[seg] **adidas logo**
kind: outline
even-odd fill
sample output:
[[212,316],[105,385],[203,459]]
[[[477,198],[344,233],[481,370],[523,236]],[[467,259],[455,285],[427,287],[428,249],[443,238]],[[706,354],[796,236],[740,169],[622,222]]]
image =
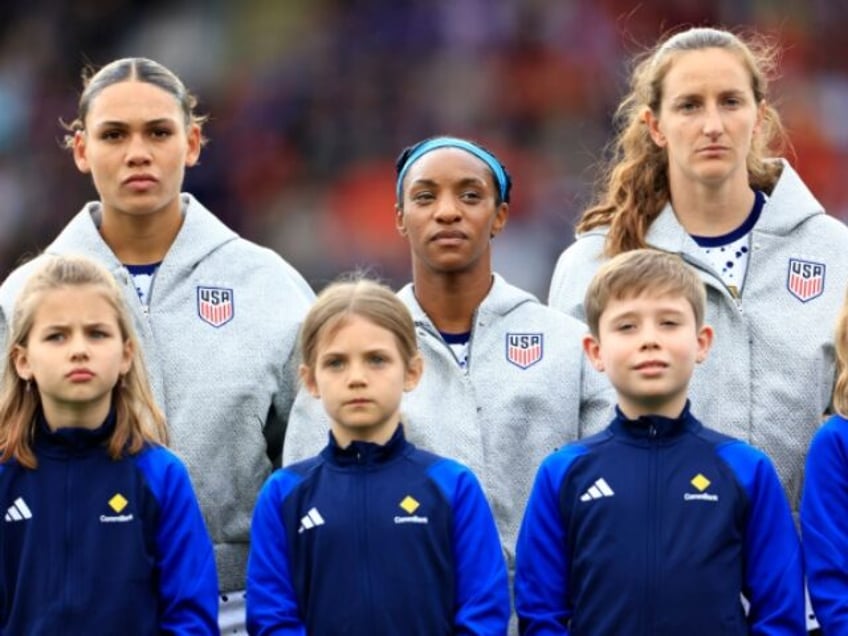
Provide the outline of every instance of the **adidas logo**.
[[613,497],[614,492],[603,478],[599,478],[594,483],[580,498],[580,502],[586,502],[606,497]]
[[8,509],[5,518],[5,522],[14,522],[26,520],[32,518],[32,513],[22,497],[18,497]]
[[298,533],[302,533],[306,530],[325,524],[324,520],[317,508],[313,507],[301,519],[301,524],[298,530]]

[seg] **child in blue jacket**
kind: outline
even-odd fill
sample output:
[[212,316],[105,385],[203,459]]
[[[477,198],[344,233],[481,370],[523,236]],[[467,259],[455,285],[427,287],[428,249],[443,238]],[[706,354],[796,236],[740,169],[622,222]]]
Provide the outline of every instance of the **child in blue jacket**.
[[846,298],[836,324],[835,343],[837,375],[832,401],[835,412],[816,433],[812,440],[806,462],[805,478],[801,503],[801,528],[808,586],[814,611],[824,634],[848,634],[848,296]]
[[[706,358],[714,333],[703,322],[706,291],[698,276],[677,255],[645,249],[621,253],[600,268],[586,292],[585,303],[590,334],[584,338],[584,350],[595,368],[607,374],[618,395],[617,413],[605,432],[568,445],[545,460],[538,472],[518,538],[515,595],[520,629],[523,634],[543,634],[659,636],[738,634],[805,634],[803,580],[799,543],[787,501],[772,463],[759,449],[704,427],[690,410],[686,391],[695,365]],[[751,605],[746,613],[742,597]]]
[[47,257],[26,283],[15,306],[0,393],[0,509],[5,519],[0,525],[0,634],[194,634],[201,636],[217,633],[218,587],[212,546],[185,465],[165,447],[167,433],[163,416],[154,403],[132,324],[119,287],[106,268],[82,256]]
[[332,423],[328,446],[317,456],[275,472],[263,488],[254,512],[247,580],[247,621],[250,634],[348,634],[376,635],[506,634],[510,608],[506,568],[492,514],[476,477],[464,466],[417,448],[406,441],[399,411],[402,394],[415,388],[423,371],[410,312],[391,290],[370,280],[357,280],[333,284],[323,291],[305,319],[301,333],[301,377],[307,390],[321,401]]

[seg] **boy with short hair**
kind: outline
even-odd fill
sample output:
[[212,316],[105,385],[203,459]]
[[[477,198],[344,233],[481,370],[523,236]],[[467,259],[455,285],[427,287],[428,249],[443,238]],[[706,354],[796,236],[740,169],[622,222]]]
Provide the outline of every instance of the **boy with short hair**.
[[[701,279],[676,255],[641,248],[618,255],[600,268],[586,292],[585,305],[590,334],[584,337],[584,350],[594,367],[607,374],[619,397],[615,417],[604,432],[566,446],[546,459],[539,469],[518,537],[515,594],[520,629],[523,634],[627,635],[805,634],[803,576],[799,542],[790,510],[774,468],[765,454],[749,445],[704,427],[690,411],[686,392],[694,367],[705,359],[712,341],[712,328],[703,324],[705,295]],[[751,604],[747,615],[740,594]]]

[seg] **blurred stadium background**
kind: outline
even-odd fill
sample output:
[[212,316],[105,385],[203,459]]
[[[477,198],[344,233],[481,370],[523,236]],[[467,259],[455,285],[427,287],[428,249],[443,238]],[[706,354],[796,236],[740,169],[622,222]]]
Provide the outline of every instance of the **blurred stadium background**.
[[716,25],[761,31],[782,43],[781,76],[772,88],[794,144],[793,161],[831,215],[848,217],[848,0],[650,0],[326,0],[166,1],[99,0],[7,2],[0,3],[0,277],[26,256],[40,251],[95,192],[59,144],[63,134],[59,119],[74,119],[81,66],[133,55],[152,57],[176,71],[200,100],[200,111],[211,116],[206,132],[211,141],[185,187],[244,236],[278,251],[302,272],[317,290],[344,270],[366,266],[396,287],[409,279],[408,249],[393,227],[394,158],[402,147],[430,134],[447,133],[476,138],[502,156],[515,180],[511,222],[495,244],[496,270],[544,299],[556,256],[573,238],[573,223],[590,194],[594,166],[610,136],[610,116],[623,92],[628,60],[668,30],[684,25]]

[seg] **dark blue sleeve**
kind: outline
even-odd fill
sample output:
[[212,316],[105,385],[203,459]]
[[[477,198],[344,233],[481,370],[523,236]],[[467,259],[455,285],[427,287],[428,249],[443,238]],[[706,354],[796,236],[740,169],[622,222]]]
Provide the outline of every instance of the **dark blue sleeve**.
[[248,632],[256,636],[276,635],[297,636],[306,636],[306,628],[302,620],[290,571],[288,537],[282,513],[284,501],[301,479],[298,475],[287,470],[277,470],[268,480],[260,491],[254,511],[251,529],[251,545],[247,568],[246,599],[247,622]]
[[508,578],[499,535],[490,508],[477,479],[469,469],[451,460],[442,460],[430,468],[429,474],[442,490],[451,504],[453,512],[453,537],[456,586],[456,610],[453,633],[459,635],[489,635],[506,634],[510,615],[510,603]]
[[553,634],[566,635],[570,633],[567,627],[573,611],[568,602],[569,592],[569,565],[567,551],[566,521],[563,517],[559,501],[562,484],[568,471],[576,458],[585,453],[585,447],[578,445],[569,445],[546,459],[539,468],[525,511],[516,546],[515,603],[521,633],[531,635]]
[[797,635],[806,633],[804,581],[800,544],[789,505],[775,469],[766,454],[738,440],[719,446],[718,453],[732,469],[748,498],[749,505],[743,546],[744,566],[743,592],[750,603],[748,621],[752,635]]
[[165,634],[190,634],[207,635],[218,631],[218,585],[213,548],[187,470],[181,460],[165,448],[154,448],[140,455],[137,462],[160,506],[156,538],[157,567],[159,583],[159,632]]
[[801,526],[807,577],[810,595],[816,616],[825,634],[848,634],[848,420],[835,415],[817,432],[812,441],[807,459],[801,507]]

